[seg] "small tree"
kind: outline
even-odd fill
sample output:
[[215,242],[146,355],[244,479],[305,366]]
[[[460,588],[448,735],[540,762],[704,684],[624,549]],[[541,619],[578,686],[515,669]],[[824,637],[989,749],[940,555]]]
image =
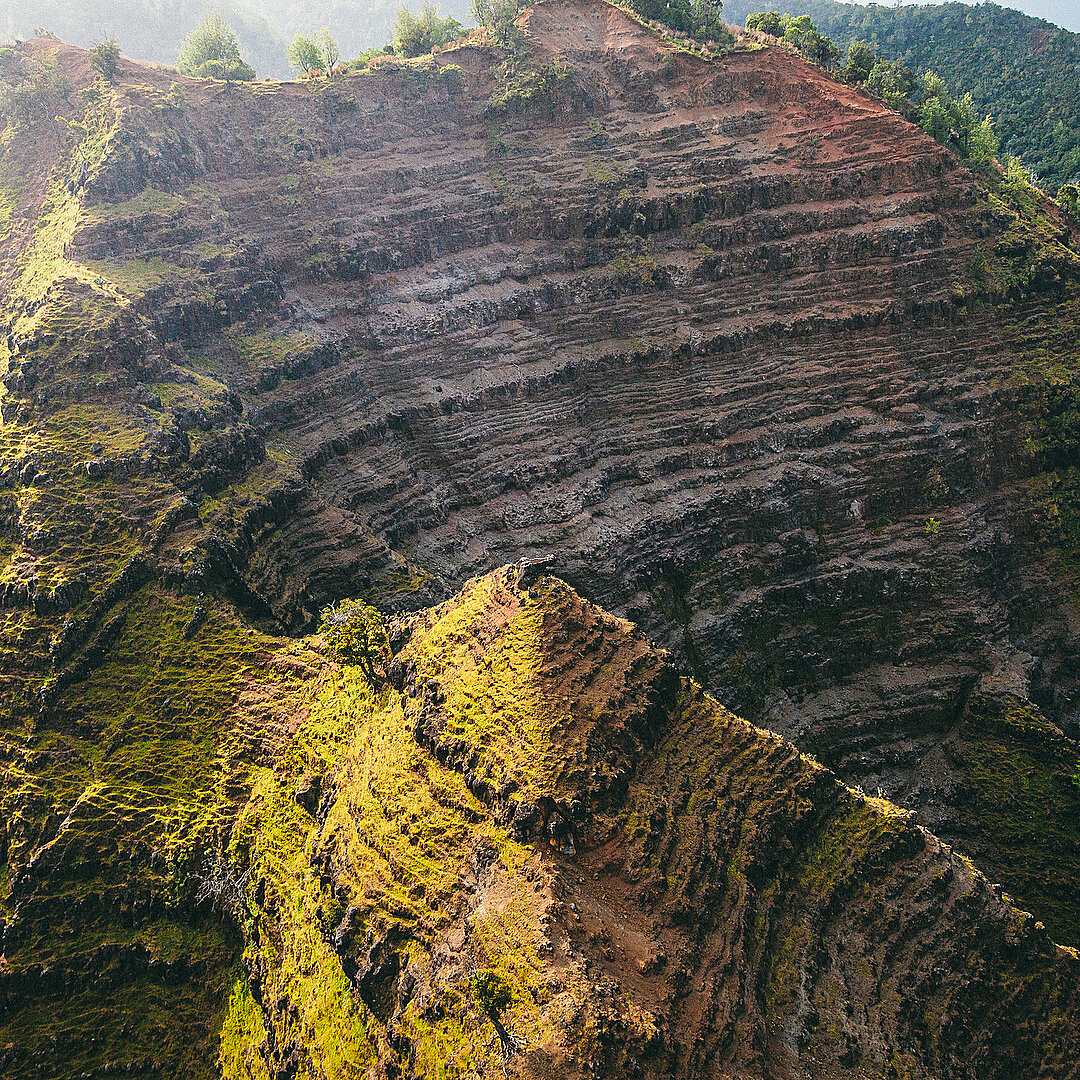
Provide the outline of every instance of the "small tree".
[[195,27],[182,44],[177,61],[178,68],[182,74],[199,78],[220,78],[229,81],[249,81],[255,78],[255,71],[242,60],[236,35],[222,17],[217,13],[208,15]]
[[1056,200],[1068,216],[1072,218],[1075,223],[1080,224],[1080,184],[1074,183],[1066,183],[1058,189]]
[[315,37],[316,44],[320,51],[325,70],[330,74],[340,61],[340,53],[336,41],[323,26]]
[[831,39],[814,30],[811,34],[807,35],[799,47],[802,54],[811,61],[824,67],[831,69],[835,66],[840,54],[838,49]]
[[472,16],[486,30],[490,40],[495,44],[507,48],[513,49],[523,44],[524,36],[514,21],[517,15],[526,5],[527,0],[473,0],[472,9]]
[[519,1042],[505,1026],[500,1015],[512,1004],[512,989],[505,977],[492,969],[487,969],[474,975],[471,981],[471,989],[474,1000],[492,1023],[498,1036],[503,1056],[508,1058],[521,1049]]
[[932,71],[926,71],[920,80],[921,99],[916,108],[916,119],[920,127],[935,139],[941,142],[947,141],[952,125],[952,120],[949,107],[950,99],[943,79]]
[[996,132],[992,117],[988,115],[979,120],[974,112],[974,105],[971,94],[967,93],[961,101],[956,103],[960,117],[959,130],[959,139],[963,156],[979,164],[989,164],[1000,147],[1000,140]]
[[388,657],[389,643],[380,613],[371,605],[360,599],[351,599],[324,609],[321,615],[319,631],[331,656],[340,663],[359,666],[370,683],[376,682],[376,667]]
[[690,7],[690,29],[697,37],[712,38],[721,38],[725,32],[721,16],[723,7],[722,0],[692,0]]
[[776,11],[762,12],[752,13],[747,16],[745,23],[746,29],[755,30],[778,38],[783,37],[786,26],[791,17]]
[[401,8],[393,24],[393,43],[395,51],[403,57],[416,57],[430,52],[433,47],[444,45],[460,36],[463,25],[453,16],[440,16],[435,0],[424,0],[420,15],[414,17],[407,5]]
[[784,29],[783,39],[796,47],[802,55],[813,62],[826,66],[831,66],[839,55],[839,51],[829,38],[820,33],[808,15],[803,15],[789,19]]
[[287,58],[299,75],[313,70],[321,73],[326,70],[322,52],[314,36],[298,34],[287,48]]
[[105,79],[110,81],[117,75],[120,55],[117,39],[113,37],[107,39],[92,47],[89,51],[90,65]]
[[796,47],[800,49],[807,38],[816,32],[816,27],[808,15],[803,15],[796,17],[788,17],[783,33],[783,39]]
[[898,61],[890,61],[880,58],[875,61],[866,83],[868,89],[882,97],[892,108],[901,109],[909,96],[915,91],[916,79],[911,69]]

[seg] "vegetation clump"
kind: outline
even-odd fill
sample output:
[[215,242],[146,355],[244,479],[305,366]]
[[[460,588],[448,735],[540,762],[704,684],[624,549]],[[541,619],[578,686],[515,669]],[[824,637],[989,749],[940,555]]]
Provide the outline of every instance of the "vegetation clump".
[[728,43],[732,37],[722,21],[723,4],[720,0],[629,0],[629,6],[645,19],[659,21],[674,30],[702,41],[710,40],[719,43]]
[[340,53],[336,41],[324,26],[318,32],[308,35],[298,34],[287,50],[287,58],[299,75],[319,76],[338,72],[340,60]]
[[394,51],[402,57],[410,58],[423,55],[452,41],[461,35],[462,23],[451,15],[443,16],[438,15],[438,5],[432,0],[425,0],[419,15],[412,14],[406,4],[401,8],[394,22],[392,42]]
[[199,78],[216,78],[228,81],[252,81],[255,77],[255,71],[242,59],[236,35],[225,20],[219,14],[209,14],[193,29],[182,45],[177,58],[177,66],[182,74]]
[[[721,19],[723,7],[721,0],[617,0],[619,5],[642,21],[658,29],[665,28],[698,41],[722,45],[730,45],[735,40]],[[495,45],[513,50],[523,45],[524,37],[514,21],[519,12],[528,6],[527,0],[473,0],[472,16],[485,29],[488,39]]]
[[521,1049],[519,1042],[504,1024],[501,1014],[512,1004],[512,988],[509,982],[504,976],[494,969],[487,969],[477,973],[471,980],[471,989],[474,1000],[495,1028],[504,1058],[508,1058]]
[[979,163],[990,163],[999,145],[990,116],[980,118],[976,115],[972,95],[968,93],[958,100],[950,96],[942,79],[935,72],[927,71],[919,83],[920,97],[914,108],[914,115],[920,127],[938,141],[957,150],[961,158]]
[[839,51],[827,36],[822,35],[808,15],[795,16],[772,11],[748,14],[745,25],[747,29],[761,32],[785,41],[808,59],[823,66],[832,67],[839,57]]
[[514,21],[517,15],[527,4],[522,0],[473,0],[472,16],[485,31],[493,44],[510,49],[518,49],[523,45],[524,37]]
[[1067,183],[1060,187],[1057,194],[1057,201],[1073,222],[1080,224],[1080,184],[1074,183]]
[[105,80],[110,81],[117,75],[120,55],[119,46],[116,37],[107,39],[92,47],[88,53],[91,66]]
[[573,71],[563,62],[557,58],[545,64],[537,71],[527,65],[508,60],[497,69],[499,83],[489,99],[489,109],[493,112],[523,113],[536,109],[550,116],[555,116],[560,98],[574,87]]
[[381,615],[373,606],[360,599],[350,599],[324,609],[321,615],[319,631],[331,656],[341,664],[359,666],[370,683],[375,683],[378,668],[386,658],[389,651],[388,639]]
[[28,125],[50,119],[63,110],[72,88],[54,58],[41,58],[27,54],[14,45],[0,46],[0,118],[13,126]]

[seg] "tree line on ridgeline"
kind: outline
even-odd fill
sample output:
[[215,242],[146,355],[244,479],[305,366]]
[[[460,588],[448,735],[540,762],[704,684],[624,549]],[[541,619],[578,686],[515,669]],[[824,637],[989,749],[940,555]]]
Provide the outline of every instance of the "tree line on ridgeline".
[[[967,4],[958,2],[912,6],[842,3],[831,0],[784,0],[784,10],[794,15],[805,15],[843,51],[859,40],[867,42],[877,54],[900,62],[916,72],[934,71],[943,81],[950,95],[958,100],[970,91],[977,112],[992,114],[1003,152],[1018,156],[1047,191],[1058,191],[1062,185],[1080,182],[1080,35],[996,3]],[[727,18],[740,21],[760,8],[760,0],[727,0]]]
[[[1002,144],[993,116],[978,109],[971,91],[955,96],[943,78],[933,69],[918,74],[903,61],[880,55],[870,41],[861,38],[850,42],[845,53],[808,16],[771,11],[748,13],[745,28],[779,40],[849,84],[863,86],[956,153],[965,164],[977,171],[987,171],[997,159]],[[1051,195],[1072,219],[1080,225],[1080,182],[1071,178],[1060,184],[1048,184],[1031,171],[1019,156],[1005,151],[999,161],[1008,183],[1042,190]]]
[[[1003,144],[995,118],[977,106],[975,92],[954,93],[951,82],[931,67],[918,74],[909,63],[880,48],[880,40],[895,40],[878,32],[883,10],[872,4],[858,25],[873,29],[873,37],[849,40],[845,51],[807,14],[772,11],[748,12],[745,27],[783,43],[845,81],[863,86],[912,120],[975,169],[988,168]],[[285,50],[293,74],[305,79],[319,79],[365,69],[384,54],[410,59],[432,53],[462,36],[466,29],[455,15],[441,14],[434,0],[425,0],[418,14],[403,5],[392,22],[390,42],[344,59],[336,39],[325,26],[297,34]],[[223,16],[214,12],[205,15],[180,44],[175,64],[182,75],[250,82],[257,74],[242,54],[237,33]],[[38,107],[49,109],[48,101],[63,91],[63,79],[47,65],[36,64],[7,47],[0,54],[0,112],[9,119],[29,121]],[[662,25],[697,42],[726,47],[734,40],[722,21],[721,0],[626,0],[626,6],[648,22]],[[1073,132],[1077,146],[1061,155],[1054,173],[1041,182],[1020,156],[1007,150],[1001,159],[1005,170],[1051,192],[1069,215],[1080,222],[1080,134]],[[524,0],[473,0],[471,15],[493,43],[512,50],[519,45],[512,20],[525,5]],[[94,62],[107,61],[102,77],[112,78],[119,59],[119,43],[110,35],[93,47]],[[1011,19],[1018,14],[990,5],[979,10],[979,19]],[[825,12],[851,7],[826,0],[794,0],[794,7],[823,3]],[[1062,41],[1080,37],[1061,30]],[[1069,138],[1058,137],[1063,147]]]

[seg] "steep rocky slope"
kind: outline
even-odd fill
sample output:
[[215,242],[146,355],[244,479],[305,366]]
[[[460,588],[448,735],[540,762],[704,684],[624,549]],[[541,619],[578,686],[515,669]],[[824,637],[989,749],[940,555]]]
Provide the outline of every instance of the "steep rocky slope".
[[[1080,11],[1037,10],[1028,15],[1009,6],[954,3],[894,6],[840,3],[830,0],[790,0],[782,7],[794,15],[807,15],[845,54],[853,41],[866,40],[887,59],[902,61],[919,76],[930,69],[942,77],[955,97],[971,92],[979,115],[991,114],[1004,151],[1016,155],[1040,178],[1040,185],[1051,193],[1080,174],[1080,141],[1075,90],[1076,65],[1080,60]],[[725,18],[739,24],[761,6],[749,0],[725,3]]]
[[[14,1075],[93,1074],[118,1063],[136,1073],[341,1074],[368,1068],[428,1075],[439,1059],[466,1075],[491,1034],[469,1007],[460,972],[485,961],[510,969],[532,1054],[515,1069],[626,1071],[617,1047],[662,1075],[857,1075],[860,1068],[918,1076],[1072,1075],[1075,968],[1033,923],[1074,944],[1080,924],[1075,615],[1077,259],[1066,224],[1030,193],[986,188],[896,114],[779,50],[744,47],[716,60],[691,54],[606,4],[550,0],[523,14],[527,51],[513,68],[476,43],[323,85],[191,83],[126,61],[116,86],[94,87],[84,53],[49,41],[26,46],[27,64],[55,63],[76,88],[3,141],[0,555],[3,858],[2,1063]],[[853,795],[781,742],[731,718],[618,623],[587,609],[610,633],[585,634],[556,584],[539,585],[522,649],[473,672],[522,598],[502,577],[407,623],[392,688],[375,698],[300,639],[323,603],[360,592],[398,613],[445,601],[473,574],[530,557],[670,648],[678,670],[856,782],[920,814]],[[535,795],[577,798],[593,825],[561,862],[528,847]],[[193,899],[224,851],[253,873],[244,908],[228,917]],[[1034,916],[1026,920],[922,825],[961,849]],[[568,916],[556,892],[584,889]]]

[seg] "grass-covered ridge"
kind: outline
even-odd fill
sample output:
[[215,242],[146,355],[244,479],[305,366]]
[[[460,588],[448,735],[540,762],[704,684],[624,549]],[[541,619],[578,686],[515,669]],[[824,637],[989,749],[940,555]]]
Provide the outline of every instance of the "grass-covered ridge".
[[[882,916],[863,899],[867,886],[924,905],[923,921],[945,918],[937,902],[960,885],[975,896],[987,949],[1003,934],[1027,934],[968,867],[942,868],[907,813],[852,793],[786,743],[732,716],[675,673],[629,624],[598,611],[553,577],[522,588],[510,567],[470,582],[455,599],[392,627],[397,655],[371,685],[359,668],[327,661],[317,639],[275,639],[251,630],[229,605],[149,584],[124,605],[109,660],[59,692],[54,709],[28,733],[35,750],[8,776],[3,913],[18,930],[7,934],[0,1043],[10,1072],[54,1076],[74,1060],[87,1071],[264,1079],[294,1066],[311,1078],[355,1077],[377,1066],[408,1076],[500,1075],[500,1042],[470,989],[477,971],[495,972],[511,989],[502,1022],[521,1048],[507,1063],[508,1075],[533,1076],[540,1060],[564,1070],[592,1060],[603,1075],[623,1075],[635,1060],[649,1077],[695,1068],[694,1032],[678,1022],[699,979],[717,1004],[736,991],[728,976],[695,973],[721,941],[733,941],[762,980],[764,998],[745,1007],[751,1026],[773,1016],[802,1031],[807,993],[827,1012],[827,977],[812,944],[827,926],[845,934],[850,910],[873,922]],[[574,848],[549,843],[550,824],[523,811],[547,795],[575,809]],[[217,904],[195,902],[215,865],[240,884]],[[32,975],[48,957],[66,973],[62,1002]],[[1052,977],[1046,961],[1021,977],[1027,994],[1043,995]],[[915,1029],[888,1021],[899,1052],[921,1053]],[[860,979],[864,962],[844,954],[829,962]],[[904,885],[909,864],[941,889]],[[630,947],[643,957],[626,968],[609,962]],[[818,1052],[833,1054],[835,1039],[815,1029]]]

